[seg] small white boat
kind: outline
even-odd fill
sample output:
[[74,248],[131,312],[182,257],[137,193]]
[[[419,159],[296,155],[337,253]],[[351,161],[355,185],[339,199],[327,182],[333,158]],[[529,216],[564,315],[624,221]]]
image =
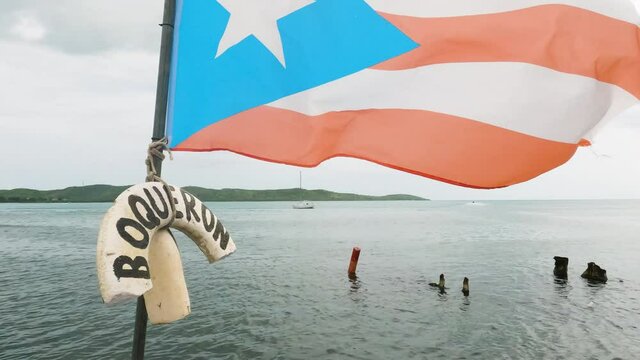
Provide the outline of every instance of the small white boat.
[[314,204],[313,203],[309,201],[303,200],[293,205],[293,208],[296,209],[312,209],[314,208]]
[[[302,200],[292,206],[295,209],[312,209],[314,208],[314,204],[310,201],[306,200]],[[299,180],[299,188],[302,194],[302,176],[300,171]]]
[[487,204],[480,202],[472,201],[467,203],[464,205],[471,206],[484,206]]

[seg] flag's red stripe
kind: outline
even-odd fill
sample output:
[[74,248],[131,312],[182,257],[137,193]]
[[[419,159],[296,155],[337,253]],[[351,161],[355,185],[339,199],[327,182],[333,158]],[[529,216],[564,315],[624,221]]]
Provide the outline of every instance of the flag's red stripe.
[[284,109],[262,106],[236,115],[203,129],[175,147],[179,151],[203,151],[226,150],[263,160],[299,166],[314,166],[332,157],[345,156],[368,160],[382,165],[458,185],[479,188],[498,188],[525,181],[565,163],[575,152],[577,145],[550,141],[467,119],[428,111],[391,109],[332,112],[317,116],[310,116]]
[[640,26],[585,10],[565,5],[544,5],[536,7],[502,13],[444,18],[424,18],[387,14],[380,14],[422,46],[412,51],[380,64],[374,68],[386,70],[398,70],[439,63],[456,62],[524,62],[538,65],[564,72],[591,77],[601,81],[617,85],[640,99]]

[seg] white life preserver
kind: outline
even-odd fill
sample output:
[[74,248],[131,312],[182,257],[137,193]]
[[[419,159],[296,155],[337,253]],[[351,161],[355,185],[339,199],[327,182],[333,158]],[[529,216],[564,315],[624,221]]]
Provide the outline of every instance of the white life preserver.
[[[190,310],[179,253],[172,236],[166,228],[172,218],[170,200],[175,204],[175,219],[170,226],[181,231],[194,241],[210,262],[214,262],[234,252],[236,247],[229,234],[219,220],[201,201],[191,194],[177,187],[169,186],[167,191],[161,182],[149,182],[130,187],[117,197],[113,205],[104,217],[99,231],[97,250],[97,266],[99,286],[103,301],[108,304],[136,298],[145,294],[145,300],[158,303],[168,309],[167,302],[181,303],[173,315],[154,313],[153,304],[146,304],[151,323],[168,322],[187,311],[182,317],[186,316]],[[160,288],[173,290],[149,292],[156,284]],[[176,297],[166,292],[176,292]]]
[[153,287],[144,293],[145,305],[149,319],[152,324],[164,324],[179,320],[190,314],[191,310],[189,295],[182,266],[181,256],[174,238],[169,229],[162,229],[156,232],[149,245],[149,268],[154,270],[150,274]]

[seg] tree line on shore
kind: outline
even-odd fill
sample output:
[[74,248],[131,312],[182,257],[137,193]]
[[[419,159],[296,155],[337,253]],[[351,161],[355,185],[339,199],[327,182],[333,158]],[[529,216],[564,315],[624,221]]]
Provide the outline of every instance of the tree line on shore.
[[[295,188],[291,189],[259,190],[235,189],[209,189],[200,187],[188,186],[182,188],[203,201],[298,201],[303,199],[313,201],[370,201],[393,200],[428,200],[414,195],[397,194],[382,196],[374,196],[349,193],[340,193],[323,190],[311,190]],[[19,189],[5,190],[0,190],[0,203],[54,203],[77,202],[113,202],[117,196],[130,186],[96,185],[83,186],[69,187],[64,189],[52,190]]]

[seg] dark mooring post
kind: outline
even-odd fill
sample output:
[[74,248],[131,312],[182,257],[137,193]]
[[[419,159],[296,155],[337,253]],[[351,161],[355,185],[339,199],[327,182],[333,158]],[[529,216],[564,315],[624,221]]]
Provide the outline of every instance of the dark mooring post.
[[568,277],[568,265],[569,259],[566,257],[554,256],[555,264],[553,272],[555,276],[561,279],[567,279]]
[[593,262],[589,262],[587,268],[583,273],[581,277],[593,282],[606,283],[608,279],[607,275],[606,270],[602,268]]
[[463,280],[463,284],[462,291],[464,296],[469,296],[470,291],[469,288],[469,279],[466,277],[465,276]]
[[[162,26],[161,45],[160,51],[156,98],[154,121],[152,140],[156,141],[165,137],[166,119],[168,96],[174,28],[176,8],[176,0],[165,0]],[[147,323],[148,318],[145,304],[144,297],[140,296],[137,301],[132,353],[132,359],[137,360],[144,358]],[[159,177],[161,173],[162,160],[154,156],[153,158],[156,173]]]

